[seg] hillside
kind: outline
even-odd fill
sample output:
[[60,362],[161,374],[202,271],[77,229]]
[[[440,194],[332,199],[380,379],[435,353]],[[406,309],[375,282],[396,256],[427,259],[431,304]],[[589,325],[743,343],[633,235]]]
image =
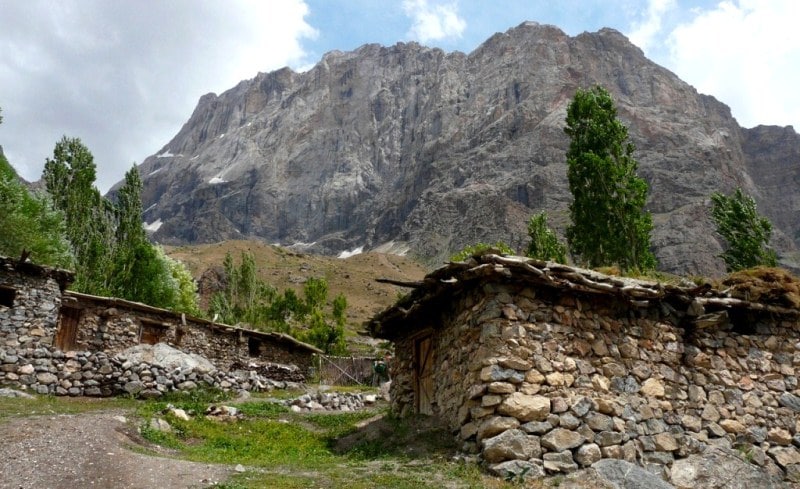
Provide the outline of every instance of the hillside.
[[220,268],[226,253],[230,252],[238,264],[241,252],[253,253],[260,277],[279,290],[292,288],[301,293],[303,283],[308,277],[325,278],[329,285],[329,296],[331,300],[340,293],[344,294],[348,302],[347,316],[348,320],[348,342],[352,346],[367,339],[356,334],[363,329],[362,324],[379,311],[393,304],[400,294],[407,293],[407,289],[375,282],[376,278],[383,277],[404,281],[421,280],[426,272],[425,268],[410,258],[391,254],[372,252],[360,254],[344,259],[302,253],[254,241],[237,240],[212,244],[166,247],[168,255],[185,263],[194,277],[200,281],[200,289],[203,306],[214,291],[214,283],[203,279],[204,272],[215,267]]
[[221,94],[205,94],[186,124],[169,143],[142,163],[144,218],[159,243],[192,244],[250,237],[281,245],[308,244],[308,252],[335,254],[360,247],[371,249],[390,241],[407,244],[413,255],[435,264],[470,243],[502,240],[519,249],[526,243],[525,222],[534,211],[547,210],[558,233],[564,233],[571,194],[567,191],[565,153],[569,140],[563,132],[566,107],[577,88],[599,84],[611,91],[634,144],[640,172],[651,187],[647,206],[654,218],[653,247],[662,270],[680,274],[721,275],[725,268],[718,257],[722,248],[709,217],[709,195],[741,186],[775,224],[774,243],[785,266],[795,265],[800,234],[796,217],[800,200],[800,136],[791,128],[741,128],[725,104],[697,90],[649,59],[623,35],[609,28],[572,37],[554,27],[528,22],[493,36],[469,54],[431,49],[412,42],[386,47],[369,43],[351,52],[329,52],[308,72],[298,73],[286,69],[260,74]]

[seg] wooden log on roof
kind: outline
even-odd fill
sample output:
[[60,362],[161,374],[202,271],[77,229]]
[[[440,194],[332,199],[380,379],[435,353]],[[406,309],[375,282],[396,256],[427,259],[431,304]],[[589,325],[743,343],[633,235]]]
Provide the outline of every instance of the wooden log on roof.
[[375,279],[376,282],[399,286],[409,288],[419,288],[425,285],[425,281],[404,281],[382,277]]

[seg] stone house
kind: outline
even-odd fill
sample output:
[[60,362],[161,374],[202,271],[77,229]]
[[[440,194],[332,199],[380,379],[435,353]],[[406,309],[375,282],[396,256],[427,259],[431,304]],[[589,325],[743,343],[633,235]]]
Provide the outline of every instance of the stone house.
[[227,369],[235,363],[245,364],[254,360],[296,365],[306,374],[315,363],[314,356],[324,353],[315,346],[307,344],[283,333],[258,331],[231,326],[122,299],[101,297],[67,291],[63,294],[58,326],[55,336],[55,345],[59,350],[103,351],[109,353],[116,353],[138,344],[164,343],[182,351],[202,355],[220,368]]
[[525,258],[487,254],[439,268],[420,282],[405,284],[414,290],[394,306],[378,314],[368,325],[371,335],[395,342],[391,395],[392,411],[400,415],[421,413],[439,417],[463,442],[463,450],[476,453],[499,474],[509,464],[539,473],[568,472],[603,459],[624,459],[657,471],[667,472],[678,460],[700,452],[709,446],[747,450],[754,462],[781,479],[800,481],[800,392],[797,379],[800,367],[800,310],[787,304],[750,302],[704,286],[666,284],[608,276],[596,272]]
[[57,378],[62,378],[65,352],[71,359],[76,351],[91,354],[100,353],[102,358],[108,358],[135,345],[163,343],[185,352],[198,354],[208,359],[223,372],[234,366],[268,362],[296,365],[306,375],[315,363],[315,355],[322,354],[322,350],[281,333],[263,332],[230,326],[126,300],[93,296],[65,290],[75,277],[71,272],[0,257],[0,384],[23,384],[41,389],[45,393],[59,393],[56,382],[37,385],[35,372],[46,372]]

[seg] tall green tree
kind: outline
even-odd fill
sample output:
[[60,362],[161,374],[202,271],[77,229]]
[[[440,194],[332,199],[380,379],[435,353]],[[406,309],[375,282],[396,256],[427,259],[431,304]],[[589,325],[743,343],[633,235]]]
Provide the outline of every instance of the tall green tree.
[[167,258],[161,249],[150,243],[143,227],[141,198],[142,184],[138,169],[135,165],[127,172],[114,202],[105,199],[95,186],[96,172],[93,156],[80,139],[63,137],[55,146],[53,158],[46,161],[43,179],[56,208],[63,212],[66,222],[66,233],[75,257],[76,280],[72,287],[78,291],[92,294],[114,296],[155,306],[191,313],[198,313],[196,289],[183,265]]
[[526,251],[526,256],[542,260],[551,260],[560,263],[566,263],[566,247],[559,240],[555,233],[547,226],[547,216],[545,212],[541,212],[531,217],[528,224],[528,234],[531,240]]
[[264,328],[276,319],[272,306],[277,293],[273,287],[267,284],[257,276],[257,270],[253,254],[242,252],[239,266],[237,266],[231,254],[227,253],[223,262],[226,286],[222,291],[215,293],[210,302],[208,314],[220,321],[229,324],[245,323],[255,327]]
[[777,266],[777,254],[768,247],[772,231],[772,225],[768,219],[758,214],[754,199],[743,192],[741,188],[737,188],[731,196],[716,192],[711,196],[712,204],[711,215],[716,225],[717,232],[723,237],[727,244],[726,250],[720,255],[725,262],[729,272],[760,266]]
[[110,291],[109,281],[110,275],[111,255],[114,239],[114,232],[112,220],[113,212],[112,205],[104,199],[94,185],[96,177],[96,168],[92,155],[80,139],[63,137],[55,146],[53,157],[46,160],[43,177],[47,191],[53,200],[55,207],[64,214],[66,222],[66,233],[75,257],[76,280],[72,287],[78,291],[92,294],[107,295]]
[[19,257],[24,249],[29,252],[32,260],[39,264],[68,268],[74,264],[70,246],[66,236],[66,229],[63,214],[53,208],[52,203],[47,194],[29,191],[19,179],[16,173],[2,153],[0,153],[0,230],[0,255]]
[[636,174],[637,162],[633,157],[634,145],[628,141],[627,127],[618,120],[616,108],[610,94],[600,86],[587,90],[578,90],[567,109],[565,133],[571,138],[567,156],[567,174],[573,198],[570,209],[572,223],[566,233],[571,253],[590,267],[616,265],[625,270],[643,270],[655,268],[656,260],[650,249],[650,235],[653,227],[651,215],[644,209],[648,187],[647,183]]

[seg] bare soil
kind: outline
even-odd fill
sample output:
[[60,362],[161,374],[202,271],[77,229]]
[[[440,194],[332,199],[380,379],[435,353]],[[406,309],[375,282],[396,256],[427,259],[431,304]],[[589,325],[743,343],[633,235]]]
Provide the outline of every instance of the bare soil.
[[133,451],[151,449],[138,435],[135,428],[125,420],[123,411],[105,411],[72,415],[41,416],[14,418],[0,424],[0,489],[43,489],[116,488],[125,489],[178,488],[183,489],[208,487],[225,480],[233,471],[232,467],[192,462],[170,458],[168,452],[161,452],[159,457]]

